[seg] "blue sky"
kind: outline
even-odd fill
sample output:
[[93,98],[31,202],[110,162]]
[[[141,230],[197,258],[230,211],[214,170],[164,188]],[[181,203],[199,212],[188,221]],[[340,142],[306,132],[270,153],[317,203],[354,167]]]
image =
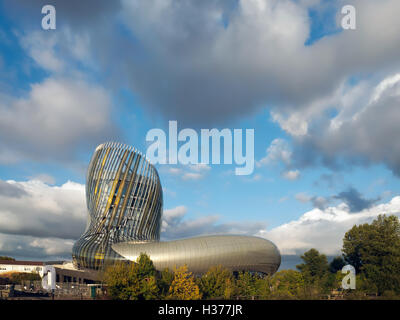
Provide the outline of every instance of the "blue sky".
[[[71,245],[85,226],[84,187],[86,169],[96,145],[108,141],[121,141],[146,152],[146,133],[153,128],[168,129],[168,120],[178,120],[178,129],[255,129],[255,166],[252,176],[234,176],[234,165],[211,165],[204,167],[157,165],[164,191],[165,220],[162,237],[166,239],[206,233],[241,233],[262,236],[272,239],[284,254],[299,254],[313,246],[330,255],[339,254],[344,232],[354,224],[369,221],[381,213],[398,213],[400,147],[397,139],[400,95],[400,61],[398,57],[398,35],[384,30],[398,30],[399,22],[391,15],[383,19],[384,14],[400,9],[397,1],[350,1],[357,10],[357,30],[343,30],[340,26],[342,1],[297,1],[251,0],[218,2],[208,1],[178,5],[174,2],[147,1],[85,2],[71,2],[47,1],[57,9],[57,30],[42,30],[41,25],[43,1],[32,1],[28,6],[22,1],[0,1],[0,196],[7,207],[0,209],[0,253],[26,258],[68,258]],[[74,216],[73,224],[57,225],[65,231],[63,237],[44,231],[48,225],[57,228],[52,215]],[[187,172],[196,173],[192,178],[184,178]],[[50,203],[38,205],[42,198]]]

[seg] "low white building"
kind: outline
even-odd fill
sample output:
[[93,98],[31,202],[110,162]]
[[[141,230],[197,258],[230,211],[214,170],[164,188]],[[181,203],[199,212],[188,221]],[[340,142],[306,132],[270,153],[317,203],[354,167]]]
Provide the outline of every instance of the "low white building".
[[73,266],[72,262],[64,261],[49,261],[45,262],[31,261],[22,261],[4,260],[0,260],[0,278],[3,273],[22,272],[29,273],[33,272],[38,273],[42,278],[45,266],[52,266],[55,268],[56,276],[56,282],[65,283],[63,282],[77,283],[84,284],[95,283],[100,281],[100,274],[93,270],[78,270]]
[[4,260],[0,260],[0,276],[4,273],[18,272],[33,273],[31,272],[38,273],[42,278],[43,274],[43,268],[45,264],[44,262],[30,261],[22,261]]

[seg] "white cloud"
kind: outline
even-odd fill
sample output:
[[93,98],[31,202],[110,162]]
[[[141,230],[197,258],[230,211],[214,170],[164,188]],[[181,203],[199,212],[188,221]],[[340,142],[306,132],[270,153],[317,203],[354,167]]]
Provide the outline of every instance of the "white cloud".
[[42,68],[55,73],[69,73],[76,70],[70,68],[70,64],[74,62],[78,62],[87,66],[93,66],[91,61],[90,42],[90,38],[88,34],[82,31],[78,33],[65,26],[58,28],[56,33],[48,33],[41,31],[32,31],[25,34],[17,34],[22,47],[35,62],[39,66]]
[[[129,67],[119,71],[124,72],[147,103],[167,115],[174,114],[194,122],[207,122],[225,119],[228,113],[233,117],[239,117],[270,102],[281,111],[297,111],[306,109],[315,101],[330,95],[337,90],[343,80],[348,79],[354,75],[386,70],[388,65],[398,63],[399,42],[397,32],[400,26],[396,13],[400,7],[398,0],[389,0],[378,2],[374,0],[352,0],[357,9],[357,29],[350,32],[338,32],[322,38],[309,45],[305,45],[311,30],[311,20],[308,13],[309,8],[318,13],[326,4],[320,1],[258,0],[242,0],[237,3],[209,1],[192,2],[177,6],[174,1],[123,1],[123,21],[134,36],[140,40],[140,46],[133,46],[135,50],[152,57],[144,65],[142,59],[130,59]],[[307,133],[307,121],[296,115],[288,117],[286,129],[299,135]],[[330,10],[337,10],[338,18],[336,28],[340,27],[340,9],[347,2],[339,0],[332,4]],[[159,84],[154,84],[154,79],[159,79]],[[164,86],[164,81],[170,85]]]
[[30,180],[37,180],[49,185],[54,185],[55,183],[55,178],[52,176],[48,174],[42,173],[44,174],[38,174],[30,177]]
[[60,186],[51,186],[39,180],[33,180],[17,182],[12,180],[6,181],[0,180],[0,200],[2,204],[0,208],[0,255],[6,255],[24,259],[71,259],[71,250],[74,242],[84,231],[87,218],[87,212],[85,198],[85,185],[69,181]]
[[[124,86],[128,83],[144,105],[167,116],[179,116],[183,120],[199,123],[223,122],[227,117],[240,118],[268,105],[273,106],[275,118],[292,135],[305,135],[308,131],[307,113],[317,102],[331,97],[343,83],[355,75],[361,77],[375,73],[383,74],[399,64],[399,49],[398,32],[400,25],[397,13],[400,8],[399,0],[351,0],[352,4],[357,8],[357,29],[350,32],[342,31],[333,33],[306,45],[312,31],[312,20],[309,15],[310,8],[315,13],[326,14],[327,1],[309,0],[286,0],[192,1],[177,5],[175,1],[147,0],[121,0],[110,4],[105,1],[87,1],[77,9],[74,5],[64,1],[56,1],[63,13],[63,23],[54,36],[40,32],[29,32],[21,38],[21,42],[37,63],[48,70],[69,69],[62,66],[66,61],[79,62],[95,61],[102,70],[112,71],[110,78]],[[325,29],[327,25],[340,30],[341,7],[349,2],[345,0],[329,2],[329,11],[337,10],[337,21],[326,21],[320,28]],[[13,1],[9,6],[17,6],[22,1]],[[122,36],[119,28],[122,24],[126,30]],[[111,22],[105,26],[104,17]],[[115,64],[116,60],[123,62]]]
[[[395,142],[400,133],[399,123],[400,119],[400,74],[394,74],[383,79],[376,84],[376,78],[368,81],[362,81],[356,85],[343,87],[342,94],[335,98],[337,114],[331,119],[316,113],[308,118],[311,124],[307,136],[295,137],[294,142],[295,146],[299,152],[293,155],[294,163],[299,166],[313,165],[319,161],[328,166],[335,166],[341,160],[351,164],[385,163],[395,174],[400,175],[400,147]],[[326,110],[331,105],[326,105],[319,110]]]
[[177,175],[182,173],[182,170],[179,168],[171,167],[173,168],[169,168],[168,171],[168,172],[172,174]]
[[266,156],[256,163],[257,166],[260,167],[264,165],[275,164],[281,162],[288,166],[291,162],[292,152],[287,141],[283,139],[278,139],[273,140],[270,145],[267,149],[266,152]]
[[203,172],[208,171],[212,168],[209,165],[200,163],[200,164],[191,165],[189,166],[191,170],[198,172]]
[[204,177],[203,176],[203,175],[199,173],[195,173],[190,172],[186,173],[182,176],[183,181],[184,180],[198,180]]
[[300,115],[299,113],[293,112],[286,118],[283,117],[283,115],[276,112],[272,111],[271,114],[273,121],[279,123],[280,127],[287,132],[293,136],[299,136],[306,135],[308,131],[308,125],[307,121],[304,116],[304,112],[303,111]]
[[65,68],[65,62],[61,59],[57,55],[55,51],[55,47],[58,42],[57,34],[45,34],[41,31],[37,31],[21,37],[21,45],[28,53],[37,64],[43,68],[55,72],[62,72]]
[[204,178],[207,173],[211,170],[211,167],[209,165],[199,163],[201,164],[189,165],[188,169],[193,172],[187,172],[183,174],[182,179],[185,180],[198,180]]
[[183,180],[199,180],[204,178],[207,173],[212,169],[209,165],[199,163],[201,164],[189,165],[183,165],[180,167],[168,167],[167,172],[173,175],[179,176]]
[[292,156],[293,154],[288,142],[283,139],[278,138],[273,140],[269,146],[266,151],[266,156],[260,160],[256,162],[256,167],[261,167],[267,165],[282,164],[285,168],[281,173],[282,177],[288,180],[294,181],[300,178],[300,171],[296,169],[291,171],[292,163]]
[[13,235],[0,233],[0,254],[13,257],[18,259],[33,260],[71,260],[71,253],[74,240],[70,240],[57,238],[47,238],[18,235]]
[[250,235],[258,233],[261,230],[265,229],[265,224],[261,222],[233,222],[229,223],[221,222],[219,215],[208,215],[193,219],[187,219],[186,217],[188,209],[184,206],[180,206],[164,211],[162,225],[162,231],[161,238],[165,240],[171,240],[203,235],[220,234],[246,234]]
[[313,198],[311,197],[305,193],[304,192],[300,192],[302,193],[299,193],[295,195],[295,199],[303,203],[305,203],[311,200]]
[[162,227],[161,231],[164,232],[171,226],[172,226],[178,222],[187,212],[187,208],[184,206],[179,206],[172,209],[168,209],[164,210],[162,220]]
[[[110,77],[112,84],[129,85],[145,106],[168,117],[175,116],[187,122],[200,123],[221,123],[231,117],[241,118],[268,105],[272,111],[272,118],[304,147],[306,153],[311,149],[322,153],[324,163],[330,164],[337,155],[347,157],[350,162],[383,162],[398,172],[397,149],[392,156],[389,143],[380,140],[385,134],[371,134],[371,140],[365,128],[376,128],[369,131],[394,132],[387,125],[392,120],[383,117],[388,114],[397,115],[397,98],[392,99],[380,93],[391,91],[397,78],[390,78],[390,72],[398,72],[400,43],[398,39],[400,1],[353,0],[352,4],[357,8],[357,30],[332,33],[306,46],[311,30],[310,8],[320,14],[326,6],[326,2],[314,0],[293,1],[287,0],[193,1],[178,5],[173,1],[146,0],[117,1],[111,5],[97,0],[95,7],[91,2],[80,10],[75,10],[73,5],[57,2],[65,15],[64,26],[50,36],[41,32],[28,32],[19,38],[22,44],[38,65],[57,74],[67,71],[81,61],[85,65],[91,60],[99,70],[112,70]],[[374,82],[377,77],[387,78],[372,96],[368,93],[372,86],[347,85],[355,79],[371,79],[371,74]],[[375,123],[371,119],[378,106],[367,112],[365,96],[371,99],[371,105],[378,105],[385,109]],[[113,25],[125,25],[127,32],[122,35],[117,30],[100,25],[105,14]],[[337,10],[336,27],[340,27],[340,9],[347,1],[339,0],[332,3],[329,10]],[[0,155],[0,161],[12,161],[22,155],[3,151]],[[310,164],[319,156],[303,154],[300,162]],[[339,113],[331,122],[325,115],[333,109]],[[356,134],[347,139],[354,125]],[[94,15],[84,14],[90,9]],[[190,174],[185,178],[199,178]],[[115,64],[116,58],[123,63]]]
[[295,180],[299,179],[300,175],[300,171],[298,170],[290,170],[288,171],[284,171],[282,174],[282,175],[285,179],[294,181]]
[[22,193],[10,192],[8,193],[0,192],[0,200],[2,204],[0,208],[0,233],[7,234],[20,235],[44,238],[49,237],[68,239],[77,239],[81,234],[85,228],[87,216],[85,198],[85,189],[84,185],[68,181],[61,186],[50,186],[38,180],[24,181],[26,182],[6,181],[2,181],[2,189],[14,190],[18,189]]
[[110,122],[111,104],[107,93],[103,88],[88,84],[82,80],[73,79],[50,78],[39,84],[33,84],[28,96],[23,98],[13,98],[8,104],[0,103],[0,132],[1,140],[0,159],[17,161],[31,159],[35,160],[42,159],[56,159],[63,160],[75,158],[75,152],[81,147],[88,145],[92,146],[103,141],[113,135],[114,127]]
[[298,219],[281,225],[268,231],[263,231],[258,234],[274,242],[278,247],[282,254],[301,254],[305,251],[311,248],[315,248],[326,254],[331,255],[339,254],[342,247],[342,241],[345,234],[355,224],[369,223],[380,214],[395,215],[400,216],[400,196],[397,196],[387,203],[376,205],[368,209],[357,212],[351,213],[348,206],[342,203],[335,207],[329,207],[322,210],[316,208],[304,214]]

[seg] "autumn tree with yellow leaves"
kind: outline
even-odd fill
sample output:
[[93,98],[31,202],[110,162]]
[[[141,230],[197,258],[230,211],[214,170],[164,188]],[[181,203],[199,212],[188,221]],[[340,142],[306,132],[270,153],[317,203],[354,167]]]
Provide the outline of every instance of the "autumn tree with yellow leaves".
[[199,287],[196,283],[192,273],[188,271],[187,264],[178,268],[175,268],[174,273],[174,278],[169,289],[168,299],[185,300],[197,300],[201,299],[202,295],[201,295]]

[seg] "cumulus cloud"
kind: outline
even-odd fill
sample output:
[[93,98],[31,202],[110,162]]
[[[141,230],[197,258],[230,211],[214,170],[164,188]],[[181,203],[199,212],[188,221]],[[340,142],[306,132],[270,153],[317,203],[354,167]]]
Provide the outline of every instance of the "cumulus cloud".
[[41,12],[41,8],[45,5],[50,4],[55,6],[58,14],[62,14],[63,19],[57,19],[57,26],[62,25],[65,20],[79,28],[84,26],[91,25],[99,21],[105,21],[108,17],[107,12],[111,15],[119,10],[120,6],[120,1],[96,0],[86,0],[83,2],[79,0],[71,0],[67,1],[59,0],[32,0],[27,2],[22,0],[5,0],[6,6],[13,14],[23,15],[32,24],[36,22],[37,26],[37,15],[32,14],[35,12]]
[[204,178],[212,168],[208,165],[199,163],[201,164],[191,165],[183,165],[180,167],[168,167],[166,170],[167,173],[181,177],[181,179],[186,180],[199,180]]
[[335,201],[339,200],[345,203],[350,213],[357,212],[367,209],[371,207],[383,197],[384,197],[385,193],[380,197],[373,199],[367,199],[357,190],[353,187],[349,187],[349,188],[335,195],[325,197],[319,196],[310,196],[306,193],[302,192],[296,194],[295,199],[303,203],[311,202],[314,208],[319,208],[317,209],[324,210],[329,204],[333,204]]
[[52,237],[66,239],[77,239],[81,234],[85,228],[87,216],[85,198],[85,190],[83,185],[69,181],[60,186],[50,186],[38,180],[24,181],[26,182],[6,181],[0,181],[1,189],[10,191],[0,193],[0,200],[2,204],[0,211],[0,233],[4,234],[8,234],[47,238]]
[[5,181],[0,180],[0,197],[19,198],[27,194],[24,189],[17,185],[14,185],[9,183]]
[[47,238],[18,235],[13,235],[0,233],[0,255],[13,257],[17,259],[36,260],[71,260],[71,252],[74,241],[65,239],[55,238]]
[[23,259],[42,259],[46,260],[63,259],[71,259],[71,250],[74,242],[83,232],[86,224],[87,216],[84,185],[68,181],[60,186],[51,186],[39,180],[33,180],[18,182],[10,180],[6,181],[0,180],[0,201],[2,205],[0,209],[0,254]]
[[396,74],[385,78],[375,85],[375,80],[363,81],[354,86],[345,88],[346,93],[336,100],[335,108],[338,112],[336,116],[328,118],[315,114],[309,118],[309,130],[307,134],[301,137],[294,137],[294,143],[293,162],[298,166],[308,166],[320,163],[332,168],[339,168],[344,164],[360,164],[365,165],[383,163],[397,175],[400,175],[400,146],[395,142],[400,133],[398,123],[400,119],[400,112],[398,107],[400,103],[400,75]]
[[183,181],[184,180],[198,180],[202,178],[203,177],[200,173],[196,173],[188,172],[186,173],[182,176]]
[[7,162],[30,159],[37,160],[60,160],[73,159],[80,148],[95,145],[115,134],[114,128],[110,121],[110,112],[111,106],[107,93],[103,88],[91,85],[82,80],[76,79],[48,78],[43,83],[32,84],[28,97],[18,98],[11,98],[5,103],[0,102],[0,134],[2,138],[0,144],[0,161]]
[[[0,254],[18,257],[37,259],[70,259],[71,248],[74,242],[83,232],[87,216],[84,193],[84,185],[72,182],[68,182],[60,186],[50,186],[38,180],[19,182],[11,181],[0,181],[0,200],[3,204],[0,210]],[[341,198],[345,201],[335,206],[316,208],[304,214],[298,219],[269,230],[264,222],[223,222],[219,215],[208,215],[197,218],[187,218],[188,210],[184,205],[165,210],[162,219],[162,240],[170,240],[202,235],[219,234],[239,234],[256,235],[268,238],[276,244],[283,254],[299,254],[310,248],[314,247],[327,254],[338,254],[341,247],[343,234],[355,224],[370,222],[380,214],[395,214],[400,216],[400,197],[397,196],[387,203],[374,205],[371,200],[367,200],[356,191],[350,189],[333,198]],[[311,197],[303,193],[295,196],[300,201],[318,201],[319,197]],[[355,206],[353,198],[365,200],[364,206],[358,211],[354,211]]]
[[286,171],[282,173],[282,175],[285,179],[290,180],[295,180],[299,179],[300,175],[300,171],[298,170],[288,170],[290,171]]
[[286,165],[290,165],[291,162],[292,152],[288,143],[286,140],[278,138],[273,140],[270,145],[267,149],[266,152],[266,156],[257,162],[256,165],[259,167],[266,165],[282,162]]
[[29,177],[30,180],[38,180],[46,184],[50,185],[54,185],[55,183],[55,178],[52,176],[48,174],[42,173],[43,174],[39,174]]
[[[337,19],[323,24],[335,29],[340,29],[340,8],[346,4],[353,4],[357,9],[357,30],[337,32],[308,44],[312,27],[309,11],[324,14],[327,5],[321,1],[265,0],[192,1],[183,3],[176,1],[153,0],[145,1],[138,0],[128,1],[121,0],[110,3],[105,1],[87,1],[83,3],[75,1],[51,1],[63,17],[60,28],[68,27],[75,33],[87,33],[90,37],[90,47],[93,59],[105,70],[114,70],[111,79],[128,83],[143,104],[167,117],[188,123],[205,124],[222,122],[254,112],[266,105],[272,105],[277,119],[289,119],[285,122],[292,133],[303,134],[308,130],[307,122],[301,122],[300,113],[291,117],[292,112],[302,110],[305,115],[315,106],[315,102],[329,96],[339,88],[342,82],[356,74],[387,71],[387,65],[398,64],[399,43],[397,30],[400,26],[397,14],[400,5],[397,0],[376,1],[368,0],[336,1],[329,9],[337,12]],[[44,1],[33,1],[29,4],[14,0],[7,8],[29,9],[31,15],[38,10]],[[125,31],[123,35],[116,29],[122,25]],[[115,64],[116,59],[124,63]]]
[[285,179],[293,181],[299,179],[301,174],[298,169],[293,169],[292,158],[292,151],[290,146],[288,142],[283,139],[278,138],[273,140],[268,148],[267,148],[265,157],[256,162],[256,167],[261,167],[267,165],[274,165],[281,164],[285,167],[281,173],[281,176]]
[[295,194],[295,199],[303,203],[311,202],[314,208],[317,208],[321,210],[325,210],[323,209],[329,204],[331,199],[319,196],[310,196],[307,194],[303,192],[302,192]]
[[[26,33],[17,33],[20,43],[22,47],[38,66],[48,71],[55,73],[67,73],[71,72],[71,64],[78,62],[86,66],[92,66],[91,59],[89,34],[85,33],[76,33],[66,26],[61,28],[55,33],[45,33],[41,30],[37,30]],[[76,70],[72,68],[72,72],[76,72]]]
[[265,224],[261,222],[239,222],[225,223],[220,221],[220,217],[217,215],[209,215],[194,219],[187,219],[186,217],[188,209],[184,206],[179,206],[172,209],[165,210],[163,216],[161,238],[164,240],[171,240],[190,237],[203,235],[224,234],[243,234],[252,235],[257,233],[261,230],[265,229]]
[[366,199],[355,189],[351,187],[348,190],[341,192],[336,196],[333,198],[339,199],[343,201],[348,205],[350,212],[358,212],[369,208],[375,203],[380,200],[380,198],[374,199]]
[[342,246],[342,241],[345,233],[355,224],[369,223],[380,214],[393,214],[400,217],[400,197],[396,195],[390,202],[373,206],[358,212],[351,212],[347,204],[342,203],[334,207],[329,207],[322,210],[317,208],[305,213],[298,219],[281,225],[268,231],[263,231],[257,234],[271,240],[277,245],[282,254],[301,254],[305,251],[311,248],[315,248],[326,254],[331,255],[339,254]]
[[[396,13],[400,10],[400,3],[396,0],[377,1],[367,0],[337,1],[329,6],[323,1],[263,0],[216,1],[212,0],[184,2],[152,0],[146,1],[108,1],[50,1],[63,17],[55,33],[44,38],[39,32],[22,33],[21,43],[37,64],[55,73],[69,69],[71,63],[91,61],[97,70],[107,70],[112,86],[129,86],[146,109],[181,122],[194,125],[220,123],[251,114],[268,105],[273,119],[294,138],[297,166],[313,165],[320,160],[324,165],[337,166],[341,156],[349,163],[385,163],[398,175],[399,151],[391,149],[390,137],[396,134],[398,95],[394,94],[397,78],[389,79],[389,72],[399,67],[399,34],[400,22]],[[322,24],[336,31],[309,43],[312,26],[309,10],[324,16],[327,10],[337,12],[336,20]],[[340,8],[347,3],[357,7],[357,30],[340,31]],[[18,1],[9,2],[7,8],[33,16],[45,1]],[[17,155],[4,152],[0,155],[0,161],[12,161]],[[378,76],[385,79],[367,99]],[[20,19],[26,30],[31,30],[30,19]],[[339,114],[332,119],[325,116],[333,110]],[[198,179],[199,175],[189,174],[185,178]],[[361,80],[359,85],[353,86],[355,78]]]

